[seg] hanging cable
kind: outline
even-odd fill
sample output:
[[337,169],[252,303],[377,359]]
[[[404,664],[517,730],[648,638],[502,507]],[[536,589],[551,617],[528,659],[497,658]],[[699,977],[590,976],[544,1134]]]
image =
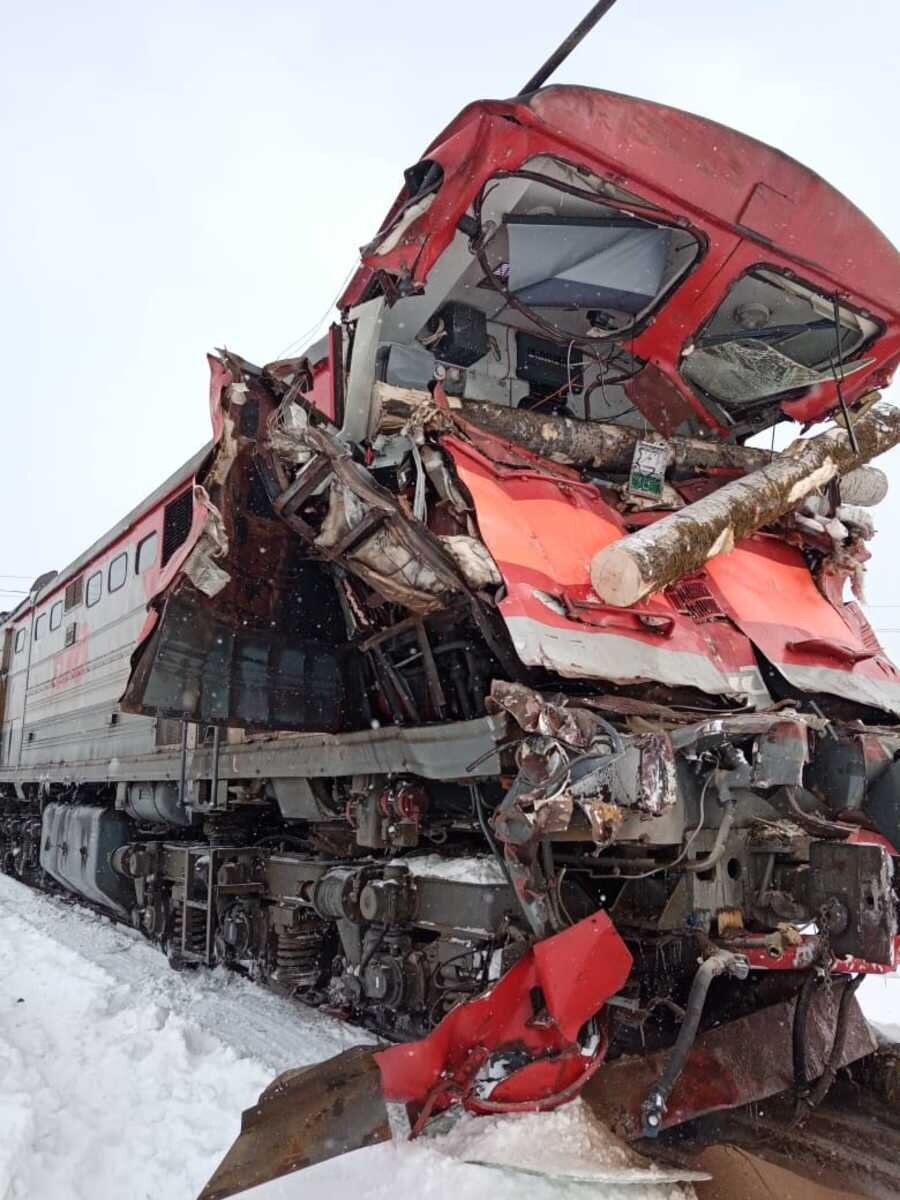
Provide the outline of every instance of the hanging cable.
[[832,367],[838,399],[851,447],[855,454],[859,454],[859,448],[849,411],[844,398],[842,387],[845,376],[843,362],[842,329],[840,319],[840,308],[837,292],[833,297],[834,324],[836,344],[837,368],[832,360]]
[[276,356],[276,361],[285,357],[296,347],[305,347],[326,321],[355,273],[359,269],[358,264],[354,264],[342,282],[336,294],[322,315],[307,331],[296,338],[279,352]]

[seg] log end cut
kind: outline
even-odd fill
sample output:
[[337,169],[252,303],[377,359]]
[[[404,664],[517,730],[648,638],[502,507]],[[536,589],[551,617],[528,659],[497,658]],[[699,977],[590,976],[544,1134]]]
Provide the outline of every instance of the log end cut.
[[593,558],[590,565],[590,575],[592,586],[603,603],[619,607],[627,607],[637,602],[651,590],[651,586],[643,576],[638,564],[621,541],[602,548]]

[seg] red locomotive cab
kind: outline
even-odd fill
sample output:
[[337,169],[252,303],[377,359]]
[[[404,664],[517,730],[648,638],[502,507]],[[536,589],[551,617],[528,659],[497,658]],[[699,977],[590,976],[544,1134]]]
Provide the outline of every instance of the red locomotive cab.
[[[378,322],[377,367],[354,354],[348,396],[359,397],[356,375],[369,368],[381,379],[419,382],[436,364],[451,374],[451,384],[467,397],[516,406],[555,384],[577,417],[639,421],[666,436],[695,432],[739,440],[788,415],[806,422],[824,417],[843,398],[848,404],[890,378],[900,351],[897,303],[900,256],[868,219],[817,175],[770,147],[711,121],[652,102],[587,88],[558,86],[509,102],[478,102],[465,109],[407,174],[407,183],[341,300],[344,315],[366,346],[368,324]],[[541,379],[529,378],[529,359],[560,358],[567,345],[568,377],[545,370]]]

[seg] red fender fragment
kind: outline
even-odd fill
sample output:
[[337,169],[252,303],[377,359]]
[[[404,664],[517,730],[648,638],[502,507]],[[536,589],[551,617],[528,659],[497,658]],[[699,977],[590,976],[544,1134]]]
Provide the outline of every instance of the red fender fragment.
[[416,1042],[398,1045],[376,1054],[385,1100],[406,1103],[417,1116],[413,1136],[433,1113],[458,1103],[475,1113],[552,1108],[573,1098],[602,1062],[607,1043],[601,1034],[585,1047],[576,1040],[583,1027],[623,985],[632,969],[632,955],[605,913],[596,913],[561,932],[537,943],[486,993],[453,1009],[428,1036]]

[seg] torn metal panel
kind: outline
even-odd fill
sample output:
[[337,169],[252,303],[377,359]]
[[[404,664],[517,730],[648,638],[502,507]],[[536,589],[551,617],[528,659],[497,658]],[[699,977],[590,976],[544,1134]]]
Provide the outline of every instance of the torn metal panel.
[[563,741],[576,748],[587,748],[599,737],[605,736],[606,723],[590,710],[568,703],[564,695],[548,699],[532,689],[520,684],[497,680],[492,685],[489,706],[492,710],[508,712],[524,731]]
[[[304,364],[280,363],[261,370],[231,354],[213,364],[217,447],[196,489],[194,534],[189,548],[154,600],[155,628],[138,650],[124,705],[133,709],[255,728],[337,730],[385,721],[405,723],[478,717],[495,657],[513,677],[519,669],[500,625],[488,610],[502,578],[483,543],[467,531],[462,495],[438,448],[407,445],[394,467],[405,472],[407,457],[416,465],[414,496],[400,495],[384,485],[297,390],[309,382]],[[300,704],[302,673],[332,671],[336,682],[316,721],[316,705]],[[425,508],[426,490],[434,486],[447,508],[444,517]],[[311,683],[311,696],[321,687],[319,674]],[[212,630],[222,642],[205,643]]]
[[[346,720],[343,664],[338,650],[346,635],[332,585],[316,564],[305,561],[302,545],[274,515],[261,485],[255,463],[256,438],[276,409],[279,401],[259,369],[232,354],[211,361],[213,412],[217,443],[194,488],[194,518],[190,537],[161,579],[162,589],[150,602],[154,618],[132,657],[133,669],[121,705],[128,710],[252,728],[335,730]],[[319,605],[315,620],[298,634],[298,618],[312,604]]]
[[[452,594],[466,589],[454,560],[421,522],[407,516],[397,498],[376,482],[369,471],[353,460],[345,446],[323,428],[309,427],[300,438],[314,453],[280,496],[274,498],[275,509],[290,526],[328,559],[339,560],[387,600],[395,600],[416,613],[429,613],[444,607]],[[327,509],[316,528],[299,516],[299,510],[327,485]],[[272,464],[275,476],[279,468]]]
[[346,721],[346,683],[337,647],[315,640],[234,625],[207,609],[181,596],[169,597],[128,686],[140,695],[145,710],[211,724],[239,724],[246,728],[337,731]]
[[493,827],[504,848],[508,872],[531,926],[542,937],[559,922],[551,892],[554,887],[552,865],[538,850],[555,837],[591,839],[599,851],[614,843],[629,814],[638,814],[647,821],[667,815],[678,802],[674,749],[669,735],[662,732],[624,736],[596,713],[560,696],[550,700],[523,686],[495,683],[491,695],[491,706],[509,712],[528,735],[517,747],[518,774],[494,814]]
[[386,599],[394,600],[417,612],[425,613],[439,609],[446,589],[434,570],[411,552],[408,546],[383,525],[368,537],[363,534],[375,524],[371,516],[372,510],[352,489],[333,486],[329,490],[328,509],[313,545],[337,557],[342,551],[369,585]]
[[[792,1037],[795,998],[765,1008],[701,1033],[688,1056],[683,1072],[673,1090],[661,1123],[666,1129],[701,1115],[763,1099],[794,1087]],[[630,1055],[611,1061],[586,1090],[584,1098],[596,1114],[629,1140],[642,1135],[640,1104],[662,1072],[669,1052],[664,1051],[639,1057]],[[842,989],[836,985],[831,994],[825,989],[815,991],[806,1026],[806,1056],[813,1078],[823,1073],[833,1046],[836,1014]],[[872,1053],[876,1045],[855,999],[851,999],[848,1033],[839,1065],[843,1066]]]
[[531,947],[487,993],[452,1010],[429,1036],[413,1046],[395,1046],[377,1054],[386,1099],[414,1105],[417,1113],[431,1114],[461,1101],[468,1110],[478,1113],[550,1109],[575,1096],[604,1058],[605,1039],[596,1039],[592,1050],[583,1048],[578,1040],[587,1022],[623,984],[631,967],[631,955],[605,914],[598,913]]
[[[625,738],[612,731],[609,723],[576,699],[570,700],[562,696],[548,699],[524,686],[495,681],[491,692],[490,707],[508,712],[526,732],[541,735],[525,743],[529,751],[520,753],[520,760],[532,778],[555,777],[561,766],[567,765],[565,758],[559,761],[558,742],[582,751],[594,750],[594,758],[584,752],[569,774],[569,783],[563,791],[571,820],[571,801],[586,805],[613,801],[639,810],[652,817],[664,815],[674,804],[677,794],[674,767],[674,752],[671,740],[666,733],[643,733]],[[553,756],[542,772],[538,764],[545,754]],[[549,802],[545,797],[534,802],[536,812]],[[609,813],[602,813],[602,822],[618,824]],[[585,808],[586,813],[593,822],[592,812]]]
[[850,615],[838,610],[818,591],[801,551],[772,537],[757,536],[747,540],[730,553],[708,563],[707,572],[714,583],[730,618],[793,686],[807,693],[829,693],[877,709],[900,713],[900,674],[878,646],[870,644]]
[[[670,737],[661,733],[647,733],[635,736],[633,750],[639,757],[640,765],[639,788],[632,806],[652,817],[662,816],[675,805],[677,798],[674,751]],[[625,763],[617,764],[617,771],[621,776],[625,768]]]

